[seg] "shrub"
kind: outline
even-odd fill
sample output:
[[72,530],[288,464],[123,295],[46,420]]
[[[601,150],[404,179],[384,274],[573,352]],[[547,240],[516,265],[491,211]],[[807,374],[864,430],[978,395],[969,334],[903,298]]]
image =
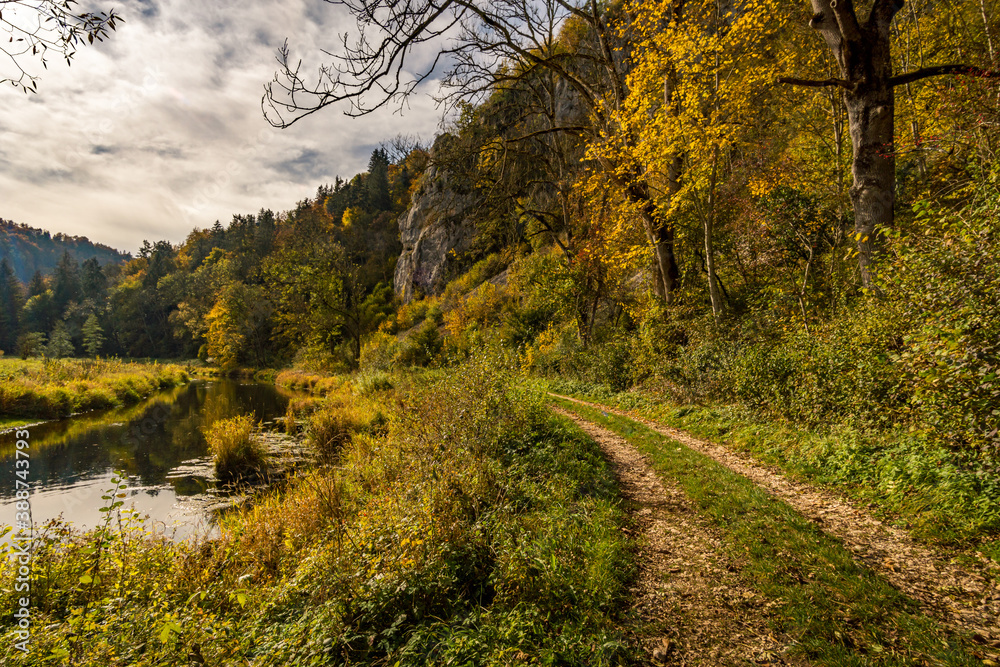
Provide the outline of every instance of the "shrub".
[[374,393],[392,390],[393,386],[388,374],[384,372],[376,371],[374,372],[363,372],[358,374],[355,378],[355,384],[358,394],[362,396],[368,396]]
[[401,349],[396,336],[380,331],[371,335],[364,343],[362,347],[359,366],[362,371],[388,371],[394,368]]
[[364,415],[360,409],[353,405],[345,406],[336,401],[330,401],[309,417],[307,429],[309,443],[321,461],[328,462],[336,460],[343,446],[350,442],[353,435],[364,427],[367,422]]
[[264,467],[266,458],[266,450],[257,436],[257,426],[253,415],[243,415],[217,421],[206,430],[205,436],[214,459],[216,473],[221,481],[233,481],[242,477],[258,475]]

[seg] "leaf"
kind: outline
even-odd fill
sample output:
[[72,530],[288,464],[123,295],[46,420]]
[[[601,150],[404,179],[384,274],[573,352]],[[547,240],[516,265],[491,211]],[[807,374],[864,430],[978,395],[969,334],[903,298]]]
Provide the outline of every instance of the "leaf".
[[93,582],[93,578],[88,574],[83,574],[82,576],[81,574],[79,581],[83,584],[90,584]]

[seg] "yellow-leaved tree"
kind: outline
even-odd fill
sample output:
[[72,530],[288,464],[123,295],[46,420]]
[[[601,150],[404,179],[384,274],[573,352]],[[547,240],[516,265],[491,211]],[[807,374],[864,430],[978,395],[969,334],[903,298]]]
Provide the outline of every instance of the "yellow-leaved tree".
[[718,320],[723,308],[717,275],[714,241],[719,215],[720,182],[726,178],[731,189],[737,180],[767,182],[767,178],[758,179],[752,167],[769,147],[769,134],[778,122],[773,102],[773,81],[786,68],[783,45],[796,39],[789,28],[796,4],[786,0],[756,0],[746,2],[635,0],[628,4],[631,22],[622,28],[632,33],[634,66],[627,79],[630,93],[618,113],[621,137],[593,147],[594,152],[611,150],[636,152],[631,160],[619,159],[618,163],[642,163],[669,225],[679,226],[685,220],[696,221],[702,232],[702,254],[713,315]]

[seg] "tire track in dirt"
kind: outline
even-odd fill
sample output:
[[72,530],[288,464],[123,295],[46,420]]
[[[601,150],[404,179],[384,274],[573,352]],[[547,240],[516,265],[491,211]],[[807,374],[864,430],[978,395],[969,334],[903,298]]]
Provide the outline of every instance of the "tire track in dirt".
[[554,408],[555,412],[572,420],[598,444],[611,464],[622,493],[631,506],[630,513],[639,532],[639,575],[631,591],[635,601],[634,606],[644,624],[639,634],[651,662],[658,665],[709,666],[730,667],[743,664],[775,665],[806,665],[801,659],[783,655],[792,640],[786,636],[776,636],[769,627],[768,618],[773,605],[761,597],[740,577],[738,565],[725,554],[718,534],[696,510],[684,492],[677,486],[664,484],[643,455],[624,439],[569,412]]
[[[855,507],[833,493],[804,482],[794,481],[746,455],[734,452],[716,444],[698,439],[682,431],[606,406],[550,392],[551,396],[634,420],[713,459],[733,471],[749,479],[811,520],[827,533],[840,539],[856,558],[881,575],[899,590],[919,603],[925,612],[955,631],[971,634],[974,640],[983,646],[990,657],[1000,651],[1000,586],[981,575],[958,566],[946,552],[918,543],[904,530],[886,525],[862,509]],[[1000,572],[1000,566],[983,557],[983,568]]]

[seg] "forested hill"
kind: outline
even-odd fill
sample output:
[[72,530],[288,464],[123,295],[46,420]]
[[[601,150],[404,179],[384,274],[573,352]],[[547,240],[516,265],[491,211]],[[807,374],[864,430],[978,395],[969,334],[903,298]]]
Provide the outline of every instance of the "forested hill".
[[84,237],[67,235],[60,233],[53,235],[46,231],[10,221],[0,219],[0,258],[6,258],[20,281],[27,283],[36,271],[40,271],[44,274],[51,274],[62,256],[67,252],[79,263],[95,257],[101,265],[120,263],[132,259],[130,255],[99,243],[95,243]]

